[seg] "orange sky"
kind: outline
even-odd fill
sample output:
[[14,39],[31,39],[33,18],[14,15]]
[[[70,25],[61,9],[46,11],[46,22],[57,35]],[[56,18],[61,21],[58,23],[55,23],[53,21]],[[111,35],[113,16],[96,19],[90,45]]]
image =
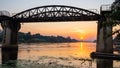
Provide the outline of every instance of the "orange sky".
[[59,35],[61,35],[66,37],[67,36],[71,36],[69,37],[77,39],[81,40],[79,39],[88,40],[92,40],[96,39],[97,28],[97,24],[96,21],[87,21],[89,22],[81,21],[83,22],[77,21],[73,21],[75,22],[39,22],[35,23],[23,24],[21,30],[19,31],[26,32],[31,32],[32,34],[39,33],[43,35],[56,35],[54,36]]

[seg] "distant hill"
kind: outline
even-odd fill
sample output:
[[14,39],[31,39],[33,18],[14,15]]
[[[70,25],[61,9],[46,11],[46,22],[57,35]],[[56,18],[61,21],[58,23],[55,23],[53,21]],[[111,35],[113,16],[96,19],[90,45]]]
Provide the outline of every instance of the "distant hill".
[[31,33],[30,32],[26,33],[20,32],[18,34],[19,42],[29,43],[32,42],[32,43],[37,42],[52,42],[56,43],[67,42],[77,42],[79,41],[75,39],[71,39],[70,37],[56,36],[44,36],[38,33],[36,34],[31,35]]
[[[78,42],[78,40],[70,38],[70,37],[56,36],[44,36],[38,33],[36,34],[31,34],[30,32],[26,33],[20,32],[18,34],[18,39],[19,43],[31,43],[44,42],[58,43],[65,42]],[[2,42],[3,33],[4,32],[0,31],[0,42]]]
[[115,45],[120,45],[120,34],[118,34],[114,39],[113,41]]

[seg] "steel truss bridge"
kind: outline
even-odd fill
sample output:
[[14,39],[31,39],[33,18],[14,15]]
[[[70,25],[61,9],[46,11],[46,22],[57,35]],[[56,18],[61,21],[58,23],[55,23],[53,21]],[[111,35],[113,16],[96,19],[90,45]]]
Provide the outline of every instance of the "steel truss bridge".
[[[36,22],[52,22],[69,21],[98,21],[97,34],[97,41],[96,52],[109,53],[113,53],[112,36],[111,36],[108,38],[107,38],[109,35],[112,35],[112,25],[107,26],[104,24],[109,24],[111,19],[104,14],[111,14],[111,8],[112,7],[108,6],[107,7],[109,11],[103,11],[99,12],[102,14],[98,14],[94,12],[84,9],[70,6],[58,5],[46,5],[48,6],[44,6],[32,8],[21,12],[16,14],[12,16],[10,16],[10,13],[6,11],[0,11],[0,22],[3,29],[3,34],[2,49],[2,64],[4,64],[8,61],[11,60],[15,60],[17,59],[18,43],[18,32],[21,27],[20,28],[21,23],[20,25],[21,22],[25,23]],[[15,57],[11,57],[11,55],[13,56]],[[96,54],[95,52],[94,54]],[[106,7],[105,8],[106,10]]]
[[30,22],[51,22],[56,21],[54,22],[61,21],[91,21],[98,20],[100,17],[100,15],[94,12],[84,9],[70,6],[60,5],[49,5],[45,6],[42,6],[29,9],[21,12],[11,17],[8,15],[11,15],[7,13],[9,12],[0,12],[0,21],[4,20],[5,19],[10,19],[15,22],[27,22],[25,23]]

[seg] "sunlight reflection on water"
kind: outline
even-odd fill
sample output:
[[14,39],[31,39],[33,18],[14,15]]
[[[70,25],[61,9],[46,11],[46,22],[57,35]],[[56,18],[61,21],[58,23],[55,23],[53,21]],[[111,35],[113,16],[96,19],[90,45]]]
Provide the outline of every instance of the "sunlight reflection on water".
[[52,43],[54,44],[48,43],[42,43],[38,44],[29,44],[31,45],[24,44],[18,45],[20,46],[19,49],[19,56],[17,56],[21,59],[28,59],[24,57],[26,56],[26,57],[30,56],[34,56],[34,59],[36,57],[43,56],[47,56],[62,57],[68,57],[72,56],[82,58],[90,58],[90,56],[89,56],[91,52],[95,51],[95,43]]
[[[109,64],[111,64],[112,67],[112,64],[113,64],[113,68],[119,68],[120,66],[120,61],[113,61],[113,63],[112,63],[112,59],[110,63],[110,60],[94,60],[90,58],[90,53],[94,51],[95,51],[96,47],[96,44],[94,43],[86,43],[78,42],[76,43],[40,43],[34,44],[36,43],[24,44],[19,44],[18,59],[17,64],[18,68],[34,68],[32,67],[37,68],[57,68],[55,67],[60,68],[104,68],[104,66],[110,66]],[[1,59],[1,55],[0,57]]]
[[[64,65],[73,66],[76,68],[77,68],[82,64],[83,66],[81,67],[86,68],[86,66],[89,66],[92,61],[90,57],[90,53],[96,50],[95,49],[96,44],[94,43],[83,43],[79,42],[81,43],[47,43],[31,44],[20,44],[19,46],[19,50],[18,59],[30,60],[34,61],[39,59],[40,61],[38,62],[42,61],[42,63],[50,63],[54,62],[58,64]],[[96,66],[94,62],[92,65],[93,66],[95,67]],[[40,57],[43,57],[41,60]]]

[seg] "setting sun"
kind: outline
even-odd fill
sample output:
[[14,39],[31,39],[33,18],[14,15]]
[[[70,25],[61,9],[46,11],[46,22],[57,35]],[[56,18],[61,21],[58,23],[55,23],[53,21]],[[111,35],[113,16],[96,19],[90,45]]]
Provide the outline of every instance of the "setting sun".
[[83,36],[81,36],[80,39],[83,40]]
[[80,39],[81,40],[85,39],[84,38],[85,32],[84,30],[79,28],[78,30],[78,27],[75,31],[76,34],[78,34],[78,36]]

